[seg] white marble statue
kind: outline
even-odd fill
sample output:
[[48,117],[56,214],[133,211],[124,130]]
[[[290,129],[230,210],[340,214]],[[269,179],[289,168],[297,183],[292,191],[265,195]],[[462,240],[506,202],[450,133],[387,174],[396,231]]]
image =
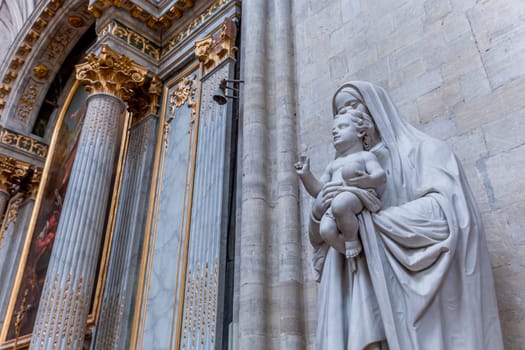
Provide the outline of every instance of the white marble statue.
[[[481,221],[470,189],[458,160],[447,145],[417,130],[402,119],[387,93],[381,88],[366,82],[348,82],[339,88],[333,98],[335,159],[318,182],[310,171],[308,159],[304,157],[296,165],[297,171],[308,192],[315,197],[310,217],[310,240],[314,250],[314,271],[320,283],[318,294],[317,348],[324,350],[365,350],[379,349],[406,350],[501,350],[503,346],[491,268]],[[360,245],[355,240],[363,242],[364,254],[360,254]],[[361,146],[344,147],[361,140]],[[369,206],[370,197],[377,205]],[[366,197],[358,194],[368,192]]]
[[[380,187],[385,183],[386,175],[374,154],[366,149],[362,140],[367,131],[364,122],[354,124],[354,120],[370,120],[368,115],[349,107],[340,110],[334,118],[332,130],[333,142],[336,153],[335,161],[330,162],[319,181],[314,176],[309,169],[309,159],[303,156],[296,166],[297,172],[309,194],[316,199],[312,210],[315,217],[321,217],[319,227],[319,233],[324,242],[333,247],[348,258],[353,258],[360,254],[363,248],[358,237],[359,222],[356,215],[360,213],[365,208],[371,212],[377,212],[381,207],[381,202],[377,195]],[[344,186],[334,197],[324,200],[319,194],[323,188],[328,182],[337,183]],[[350,261],[355,269],[355,260]]]

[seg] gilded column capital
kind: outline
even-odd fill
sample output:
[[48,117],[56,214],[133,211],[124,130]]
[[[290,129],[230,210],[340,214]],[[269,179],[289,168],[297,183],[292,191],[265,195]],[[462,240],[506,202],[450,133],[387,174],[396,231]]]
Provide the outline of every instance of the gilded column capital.
[[76,66],[76,78],[85,85],[88,93],[106,93],[114,95],[126,101],[134,94],[133,89],[139,87],[144,83],[148,70],[136,63],[128,57],[117,53],[110,49],[107,45],[103,45],[99,55],[90,54],[86,57],[87,62],[80,64]]
[[13,184],[19,183],[22,179],[26,177],[31,167],[31,165],[8,156],[0,154],[0,189],[4,189],[6,185],[9,187]]
[[237,27],[234,21],[230,18],[226,18],[220,29],[216,32],[202,39],[195,42],[195,55],[203,64],[205,69],[205,73],[209,72],[219,65],[223,61],[227,58],[235,58],[237,50],[235,43],[237,35]]
[[[10,173],[7,172],[0,169],[0,192],[9,193],[10,189],[12,184],[10,180]],[[0,213],[0,217],[1,215],[3,213]]]

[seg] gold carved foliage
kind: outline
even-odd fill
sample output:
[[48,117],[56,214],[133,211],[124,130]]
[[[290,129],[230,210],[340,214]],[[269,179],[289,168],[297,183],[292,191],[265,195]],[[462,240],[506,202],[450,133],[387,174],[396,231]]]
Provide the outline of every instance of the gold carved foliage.
[[152,79],[149,86],[148,90],[149,96],[150,94],[149,113],[152,114],[157,114],[159,106],[159,101],[162,90],[162,83],[156,74]]
[[195,0],[180,0],[172,1],[173,5],[159,17],[154,16],[134,2],[130,0],[92,0],[87,10],[96,18],[100,18],[106,9],[113,7],[122,9],[128,12],[132,17],[137,19],[144,23],[149,27],[155,29],[169,29],[174,21],[182,17],[185,10],[191,9],[194,6]]
[[19,189],[27,194],[31,197],[35,197],[42,175],[42,169],[8,156],[0,154],[0,191],[8,193],[12,192],[12,190],[18,186],[24,187]]
[[37,156],[41,158],[45,158],[49,147],[45,144],[29,137],[8,129],[0,127],[0,143],[7,145],[11,147],[29,154]]
[[133,89],[137,88],[143,85],[148,71],[147,69],[137,64],[127,56],[119,54],[110,49],[107,45],[103,45],[101,52],[98,57],[93,54],[87,55],[87,62],[76,66],[76,76],[79,81],[86,85],[87,91],[91,93],[106,93],[114,95],[125,101],[132,97],[134,93]]
[[160,47],[150,40],[130,28],[119,22],[115,20],[108,24],[102,31],[102,33],[109,33],[114,36],[120,39],[144,53],[150,56],[155,59],[160,59],[161,52]]
[[216,0],[211,3],[212,4],[198,16],[197,16],[181,31],[172,39],[168,43],[168,44],[163,46],[162,54],[164,55],[189,36],[198,28],[211,17],[221,10],[225,5],[229,4],[233,0]]
[[9,190],[10,186],[11,186],[21,181],[21,179],[25,178],[29,171],[31,167],[29,164],[19,161],[14,158],[3,155],[0,155],[0,174],[1,182],[5,190]]
[[197,114],[196,113],[196,103],[195,99],[196,85],[196,78],[194,74],[185,78],[180,82],[170,96],[170,101],[169,110],[171,117],[176,109],[174,108],[184,105],[188,100],[188,105],[192,110],[193,115]]
[[137,122],[150,115],[155,115],[158,113],[160,96],[162,91],[162,83],[158,77],[159,76],[153,76],[147,87],[143,86],[136,90],[136,93],[132,99],[128,101],[128,111],[132,113],[134,121]]
[[207,73],[213,69],[227,58],[235,58],[237,48],[235,44],[237,33],[237,27],[233,19],[227,18],[221,26],[220,30],[195,43],[195,56],[204,64],[205,73]]

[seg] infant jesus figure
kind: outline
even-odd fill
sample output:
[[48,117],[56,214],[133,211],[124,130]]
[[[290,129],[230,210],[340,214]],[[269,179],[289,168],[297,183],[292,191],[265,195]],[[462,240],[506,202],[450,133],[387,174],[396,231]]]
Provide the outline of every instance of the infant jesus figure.
[[321,178],[317,180],[310,170],[309,159],[303,155],[295,165],[296,171],[308,193],[315,198],[312,208],[312,214],[315,220],[320,220],[319,233],[322,239],[331,246],[353,261],[354,270],[356,265],[353,259],[361,253],[362,247],[358,234],[359,226],[357,215],[365,208],[371,212],[377,212],[381,207],[382,203],[378,196],[386,179],[385,173],[374,154],[368,151],[366,130],[368,125],[373,122],[368,114],[347,107],[335,116],[332,129],[333,143],[336,153],[335,159],[330,162]]

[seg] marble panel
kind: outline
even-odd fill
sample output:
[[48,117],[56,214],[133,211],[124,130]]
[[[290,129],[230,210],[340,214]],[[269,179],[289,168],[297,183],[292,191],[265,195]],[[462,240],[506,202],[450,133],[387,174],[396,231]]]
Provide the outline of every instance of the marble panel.
[[153,251],[149,268],[150,272],[146,288],[148,292],[145,311],[144,335],[142,345],[143,349],[166,349],[170,347],[170,330],[177,317],[178,312],[180,283],[178,279],[181,273],[185,228],[186,205],[189,187],[188,168],[191,164],[192,131],[191,116],[192,110],[188,108],[187,103],[175,109],[172,122],[167,126],[169,130],[165,142],[159,172],[158,189],[152,231],[152,247]]
[[186,293],[184,302],[183,333],[182,346],[187,349],[214,349],[220,323],[219,319],[221,303],[219,299],[219,288],[222,287],[226,232],[228,207],[227,208],[229,175],[229,137],[230,122],[228,118],[227,105],[221,106],[213,102],[212,96],[220,80],[228,78],[229,66],[224,66],[203,82],[203,91],[201,103],[198,146],[197,150],[198,154],[196,165],[188,260],[188,272],[186,282]]
[[[17,272],[17,270],[26,236],[30,218],[34,207],[34,200],[30,199],[22,202],[18,210],[17,218],[12,222],[8,224],[3,233],[3,237],[0,241],[0,286],[12,286]],[[5,314],[11,293],[11,288],[0,288],[0,329],[2,328],[5,317]]]

